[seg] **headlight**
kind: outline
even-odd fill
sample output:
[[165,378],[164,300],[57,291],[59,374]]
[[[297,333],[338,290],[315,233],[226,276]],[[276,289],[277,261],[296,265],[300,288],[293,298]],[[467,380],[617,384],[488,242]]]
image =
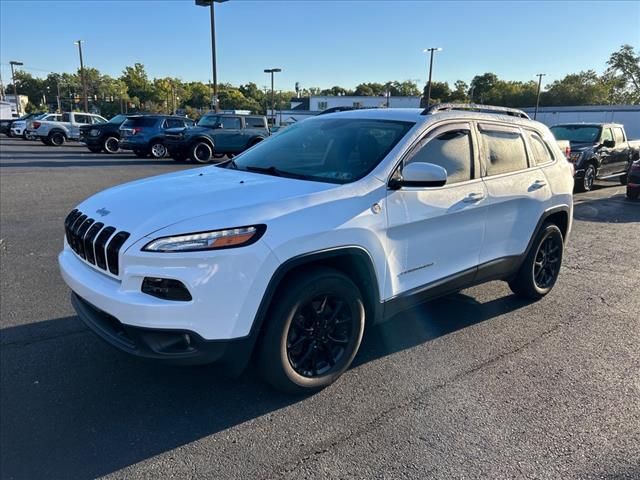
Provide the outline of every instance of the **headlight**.
[[206,232],[202,232],[158,238],[145,245],[142,250],[150,252],[183,252],[200,251],[238,247],[249,245],[256,242],[264,233],[266,229],[266,225],[258,225],[254,226],[240,227]]
[[89,131],[89,135],[92,136],[98,136],[99,134],[99,130],[97,129],[92,129]]

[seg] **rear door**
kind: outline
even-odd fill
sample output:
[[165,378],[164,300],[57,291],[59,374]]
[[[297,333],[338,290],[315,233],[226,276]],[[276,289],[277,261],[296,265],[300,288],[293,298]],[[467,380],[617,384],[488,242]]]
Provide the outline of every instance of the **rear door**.
[[622,173],[626,172],[628,170],[631,158],[631,153],[623,129],[620,127],[613,127],[612,130],[615,142],[615,146],[612,150],[612,157],[611,166],[612,170],[611,174]]
[[[506,260],[524,253],[529,242],[551,196],[551,191],[542,167],[549,160],[542,157],[540,166],[528,155],[524,131],[512,125],[484,122],[478,122],[477,126],[481,148],[481,165],[483,181],[486,186],[488,195],[486,206],[486,231],[479,259],[480,265],[499,260]],[[530,142],[541,140],[537,134]]]

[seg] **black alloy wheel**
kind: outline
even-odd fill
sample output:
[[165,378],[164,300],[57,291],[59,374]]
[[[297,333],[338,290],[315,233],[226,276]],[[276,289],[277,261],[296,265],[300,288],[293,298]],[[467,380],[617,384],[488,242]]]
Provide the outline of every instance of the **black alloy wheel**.
[[113,136],[109,136],[104,140],[104,144],[103,144],[105,152],[112,154],[117,153],[119,150],[119,140],[118,138]]
[[541,289],[547,289],[553,286],[559,273],[562,255],[562,238],[555,235],[548,235],[543,240],[538,249],[535,259],[533,273],[536,286]]
[[596,176],[596,169],[593,164],[589,164],[586,169],[584,174],[583,181],[582,190],[586,192],[592,190],[593,186]]
[[292,368],[301,376],[312,378],[323,375],[340,362],[347,352],[346,350],[354,334],[354,324],[351,311],[348,307],[346,300],[332,294],[322,294],[302,304],[294,315],[287,337],[287,356]]

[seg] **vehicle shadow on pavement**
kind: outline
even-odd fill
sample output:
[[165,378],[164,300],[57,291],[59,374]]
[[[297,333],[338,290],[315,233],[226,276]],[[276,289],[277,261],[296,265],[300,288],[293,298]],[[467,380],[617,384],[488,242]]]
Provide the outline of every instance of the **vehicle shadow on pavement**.
[[640,222],[640,202],[627,199],[624,194],[619,194],[611,197],[581,200],[577,201],[574,206],[574,219],[579,220],[593,222],[620,223]]
[[[282,394],[267,387],[251,369],[238,379],[226,379],[213,367],[170,367],[133,358],[112,349],[89,332],[75,316],[3,329],[1,333],[0,424],[2,478],[93,478],[111,473],[155,456],[306,399]],[[509,296],[483,303],[463,294],[456,294],[417,307],[397,315],[392,321],[370,327],[355,363],[360,365],[525,306],[527,302]]]

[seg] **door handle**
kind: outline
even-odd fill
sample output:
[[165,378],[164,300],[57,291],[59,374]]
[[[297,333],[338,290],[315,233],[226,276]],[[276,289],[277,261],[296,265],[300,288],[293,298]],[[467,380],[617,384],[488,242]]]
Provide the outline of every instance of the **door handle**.
[[537,180],[532,184],[530,185],[530,189],[534,190],[539,189],[547,185],[546,181],[542,180]]
[[469,194],[465,197],[463,198],[463,202],[468,203],[474,203],[479,201],[485,198],[485,194],[481,193],[474,192]]

